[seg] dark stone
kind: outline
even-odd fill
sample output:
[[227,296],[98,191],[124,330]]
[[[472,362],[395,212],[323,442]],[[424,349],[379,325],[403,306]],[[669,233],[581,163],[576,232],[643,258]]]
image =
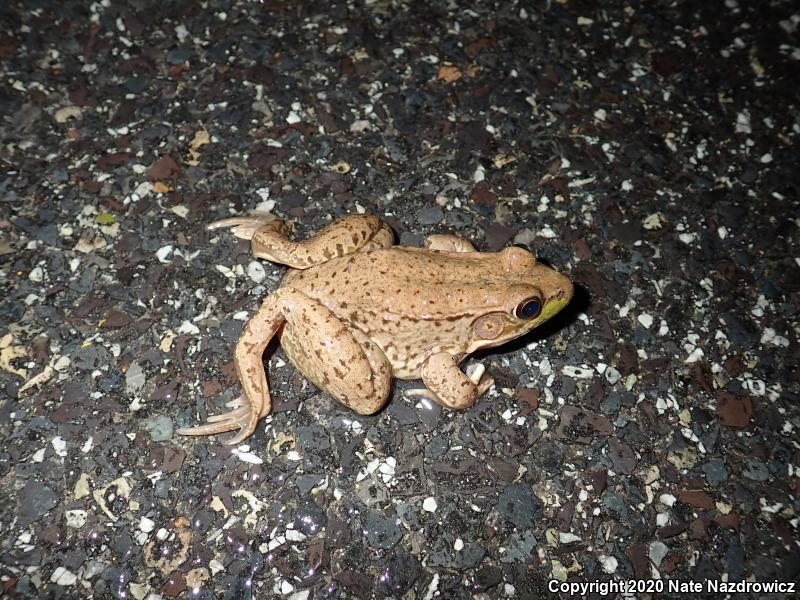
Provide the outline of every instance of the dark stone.
[[402,532],[399,526],[399,519],[395,516],[387,515],[381,512],[374,510],[368,510],[363,514],[362,519],[365,534],[367,541],[372,547],[380,549],[388,549],[394,546],[402,537]]
[[542,510],[542,503],[535,495],[530,485],[523,483],[507,485],[498,499],[497,510],[501,515],[519,530],[526,529],[533,526],[536,516]]
[[418,560],[414,556],[404,552],[397,552],[391,556],[386,565],[380,573],[376,587],[381,597],[401,597],[409,590],[419,578],[422,572],[421,566]]
[[24,528],[40,519],[46,513],[55,507],[59,502],[59,496],[52,489],[37,481],[29,480],[22,489],[18,492],[17,519],[18,526]]

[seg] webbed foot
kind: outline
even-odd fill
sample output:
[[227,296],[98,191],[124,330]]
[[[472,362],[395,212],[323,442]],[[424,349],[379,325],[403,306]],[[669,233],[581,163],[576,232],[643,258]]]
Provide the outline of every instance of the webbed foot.
[[235,409],[229,412],[208,417],[206,424],[189,428],[178,429],[176,433],[180,435],[196,436],[203,435],[213,435],[239,429],[238,434],[223,443],[227,445],[238,445],[254,431],[258,417],[253,416],[253,408],[247,401],[246,396],[242,395],[228,403],[224,406]]

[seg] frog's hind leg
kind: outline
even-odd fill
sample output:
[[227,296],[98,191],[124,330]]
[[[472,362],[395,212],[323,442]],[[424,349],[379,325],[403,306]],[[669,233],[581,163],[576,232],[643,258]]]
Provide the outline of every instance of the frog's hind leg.
[[330,224],[309,239],[298,242],[288,240],[286,224],[266,213],[256,213],[249,216],[229,218],[210,224],[207,229],[216,229],[222,227],[234,226],[233,234],[240,238],[251,240],[252,252],[256,257],[287,265],[294,268],[303,269],[325,262],[333,258],[356,252],[388,247],[393,244],[393,235],[388,226],[372,215],[349,215]]
[[470,241],[459,236],[448,234],[435,234],[427,237],[424,241],[423,247],[430,250],[463,253],[473,253],[477,251]]
[[245,325],[236,347],[234,361],[244,393],[225,406],[235,409],[225,414],[210,416],[205,425],[176,430],[179,435],[211,435],[239,429],[239,433],[224,443],[231,445],[239,444],[255,430],[257,421],[271,412],[271,399],[262,359],[263,353],[270,340],[278,331],[284,320],[284,311],[287,302],[291,302],[291,295],[280,289],[265,300],[257,312]]
[[392,370],[389,360],[379,346],[360,331],[350,327],[320,303],[309,298],[304,308],[297,314],[287,317],[287,322],[281,335],[281,345],[292,363],[317,387],[360,414],[366,415],[376,413],[386,402],[391,391]]
[[225,443],[231,445],[239,444],[255,430],[257,421],[271,412],[271,398],[262,359],[263,353],[270,340],[283,325],[282,343],[293,363],[316,385],[361,414],[370,414],[380,409],[388,397],[391,383],[391,365],[379,347],[361,332],[348,329],[342,321],[321,303],[290,287],[284,287],[271,294],[262,304],[259,310],[246,324],[235,349],[235,363],[244,394],[227,405],[234,411],[209,417],[206,425],[177,430],[179,435],[209,435],[239,429],[239,433]]

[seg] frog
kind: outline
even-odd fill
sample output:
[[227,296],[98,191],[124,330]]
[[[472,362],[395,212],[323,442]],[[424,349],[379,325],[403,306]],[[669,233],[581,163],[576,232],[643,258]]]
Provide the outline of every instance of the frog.
[[262,355],[270,341],[276,336],[291,364],[313,384],[360,415],[373,415],[382,409],[391,395],[393,380],[421,380],[424,386],[405,390],[406,396],[422,398],[453,410],[470,408],[495,382],[481,362],[460,366],[477,350],[496,347],[523,336],[557,314],[572,300],[573,285],[568,277],[541,263],[528,248],[512,245],[495,252],[479,252],[469,240],[453,234],[434,234],[425,238],[421,248],[395,244],[392,228],[373,214],[349,214],[332,222],[307,240],[291,241],[287,224],[269,213],[257,212],[212,222],[209,231],[227,228],[239,239],[249,240],[253,257],[288,266],[278,289],[267,295],[254,315],[247,321],[235,346],[234,361],[243,393],[225,406],[232,411],[208,417],[206,424],[176,430],[181,436],[213,435],[238,430],[225,444],[238,445],[255,431],[258,421],[271,413],[272,402]]

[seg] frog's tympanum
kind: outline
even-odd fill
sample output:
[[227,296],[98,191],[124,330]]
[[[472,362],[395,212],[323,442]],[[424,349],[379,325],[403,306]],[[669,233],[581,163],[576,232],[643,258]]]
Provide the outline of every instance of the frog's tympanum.
[[551,318],[570,301],[574,288],[568,278],[541,264],[528,250],[513,246],[496,253],[478,253],[469,241],[453,235],[431,235],[421,248],[394,245],[390,228],[373,215],[349,215],[329,225],[311,239],[296,243],[289,240],[284,223],[265,214],[257,214],[211,223],[209,229],[232,226],[234,235],[251,241],[254,256],[290,266],[278,290],[268,296],[244,328],[235,350],[235,363],[244,393],[228,405],[232,412],[209,417],[206,425],[177,430],[182,435],[216,434],[236,429],[240,431],[227,444],[238,444],[253,432],[259,419],[271,413],[271,399],[261,355],[271,338],[277,335],[291,363],[315,385],[360,414],[372,414],[382,408],[390,394],[392,379],[422,379],[424,388],[405,391],[453,409],[470,407],[494,383],[481,364],[470,365],[464,373],[459,365],[477,349],[496,346],[519,337]]

